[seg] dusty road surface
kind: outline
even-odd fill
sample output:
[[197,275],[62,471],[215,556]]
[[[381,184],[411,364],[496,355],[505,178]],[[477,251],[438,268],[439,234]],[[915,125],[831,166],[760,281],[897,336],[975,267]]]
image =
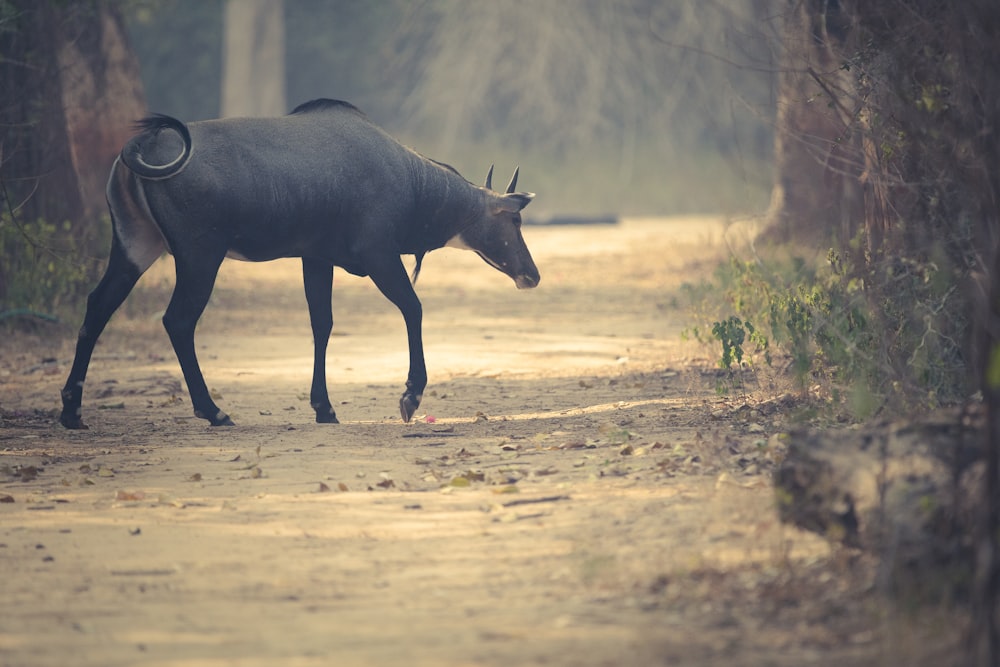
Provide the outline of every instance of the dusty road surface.
[[418,288],[423,301],[429,384],[416,424],[401,424],[397,407],[408,360],[402,318],[368,281],[337,273],[334,296],[335,330],[328,357],[332,397],[342,425],[316,425],[307,400],[312,344],[297,262],[225,265],[196,339],[208,384],[238,426],[214,429],[193,416],[175,359],[159,320],[172,284],[169,258],[156,264],[102,337],[83,398],[87,431],[68,432],[56,424],[59,390],[68,370],[76,324],[8,335],[0,343],[0,569],[0,666],[64,665],[808,665],[945,664],[955,645],[952,620],[908,616],[879,603],[865,559],[831,550],[821,538],[782,527],[774,515],[770,475],[795,401],[766,389],[743,401],[720,399],[707,351],[680,340],[687,318],[678,286],[700,275],[727,250],[719,220],[688,219],[668,221],[627,220],[615,226],[525,228],[543,280],[536,290],[522,291],[470,253],[448,249],[428,255]]

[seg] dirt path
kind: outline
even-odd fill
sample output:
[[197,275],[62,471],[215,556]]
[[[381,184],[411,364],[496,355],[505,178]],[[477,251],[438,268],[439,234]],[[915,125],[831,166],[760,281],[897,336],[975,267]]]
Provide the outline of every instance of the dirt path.
[[[787,416],[779,401],[739,410],[716,397],[711,364],[679,339],[685,320],[676,289],[705,269],[704,260],[724,250],[722,226],[715,220],[629,221],[617,226],[528,228],[525,235],[543,276],[540,288],[523,293],[471,254],[447,250],[427,256],[420,282],[430,383],[416,424],[402,425],[396,408],[407,366],[402,317],[368,282],[338,273],[334,295],[335,333],[329,354],[331,394],[343,425],[316,425],[307,402],[312,347],[297,263],[226,264],[197,338],[206,379],[238,426],[215,430],[194,418],[159,317],[171,286],[169,260],[155,266],[101,340],[83,401],[89,432],[68,432],[53,424],[58,394],[72,356],[70,328],[45,337],[11,336],[0,343],[0,498],[0,565],[5,589],[0,612],[0,665],[694,665],[911,664],[926,648],[903,640],[912,630],[871,601],[862,564],[849,564],[819,539],[778,525],[768,474]],[[930,643],[947,646],[939,623]]]

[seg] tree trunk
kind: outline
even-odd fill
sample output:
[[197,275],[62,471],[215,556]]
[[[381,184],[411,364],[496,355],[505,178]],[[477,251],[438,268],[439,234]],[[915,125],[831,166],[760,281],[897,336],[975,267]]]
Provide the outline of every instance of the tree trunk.
[[75,246],[103,255],[107,249],[89,247],[100,235],[97,222],[106,212],[104,189],[108,172],[123,142],[131,135],[131,123],[145,114],[145,103],[136,60],[130,48],[118,6],[107,2],[57,2],[53,0],[12,0],[14,17],[0,34],[0,108],[4,121],[0,131],[0,174],[10,207],[22,221],[43,219],[54,224],[69,223]]
[[285,86],[285,37],[283,0],[228,0],[225,7],[222,109],[222,116],[277,116],[287,113]]
[[862,166],[858,136],[852,129],[855,114],[854,91],[849,73],[840,69],[843,59],[840,51],[850,36],[847,21],[838,4],[822,0],[789,0],[785,8],[782,67],[779,75],[775,143],[775,178],[770,206],[768,238],[822,246],[834,237],[851,237],[862,206],[859,178]]
[[107,174],[123,143],[131,135],[133,123],[147,113],[137,61],[129,45],[122,17],[114,5],[104,5],[92,18],[91,25],[81,30],[79,35],[63,41],[59,46],[57,57],[61,74],[61,98],[69,142],[71,164],[77,178],[84,219],[92,220],[106,212],[105,190]]

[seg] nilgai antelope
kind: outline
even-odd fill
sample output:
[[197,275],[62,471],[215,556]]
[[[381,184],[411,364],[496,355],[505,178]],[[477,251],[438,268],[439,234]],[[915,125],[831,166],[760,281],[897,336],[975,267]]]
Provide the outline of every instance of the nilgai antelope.
[[518,288],[534,288],[540,278],[522,235],[520,212],[535,195],[516,191],[517,169],[503,194],[491,190],[492,166],[483,188],[469,183],[455,169],[405,148],[347,102],[319,99],[300,105],[290,115],[278,118],[234,118],[185,123],[160,114],[138,122],[140,133],[125,144],[111,171],[107,192],[114,233],[107,271],[89,297],[72,367],[62,393],[61,424],[70,429],[85,429],[81,407],[84,382],[95,344],[110,318],[149,266],[166,250],[175,256],[176,286],[162,320],[183,372],[195,414],[216,426],[234,423],[212,400],[195,354],[194,333],[225,257],[258,262],[300,256],[314,342],[314,364],[310,398],[318,423],[338,423],[326,386],[325,357],[332,326],[332,287],[334,266],[370,279],[403,314],[409,346],[409,373],[399,405],[403,421],[409,422],[420,403],[427,380],[421,333],[422,307],[399,256],[415,255],[414,283],[426,252],[446,246],[470,249],[513,280]]

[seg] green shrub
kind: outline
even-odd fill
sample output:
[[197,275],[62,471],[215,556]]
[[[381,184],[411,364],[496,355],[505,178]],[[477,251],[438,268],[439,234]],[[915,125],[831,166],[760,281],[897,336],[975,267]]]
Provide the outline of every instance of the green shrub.
[[16,314],[27,313],[53,318],[78,319],[83,309],[86,294],[93,285],[100,264],[75,237],[70,221],[56,224],[41,220],[28,222],[3,214],[0,218],[0,318],[8,318]]
[[[864,419],[883,409],[906,411],[928,408],[963,398],[969,387],[960,341],[965,322],[952,276],[935,261],[895,258],[875,264],[866,276],[832,249],[824,262],[808,262],[799,257],[765,260],[758,257],[750,261],[732,259],[716,268],[713,280],[699,286],[686,286],[692,301],[710,299],[716,310],[710,315],[712,337],[706,341],[696,326],[687,331],[704,342],[721,343],[720,367],[736,371],[754,370],[753,356],[772,368],[779,357],[800,389],[822,388],[835,405],[853,418]],[[753,350],[743,347],[753,342]]]

